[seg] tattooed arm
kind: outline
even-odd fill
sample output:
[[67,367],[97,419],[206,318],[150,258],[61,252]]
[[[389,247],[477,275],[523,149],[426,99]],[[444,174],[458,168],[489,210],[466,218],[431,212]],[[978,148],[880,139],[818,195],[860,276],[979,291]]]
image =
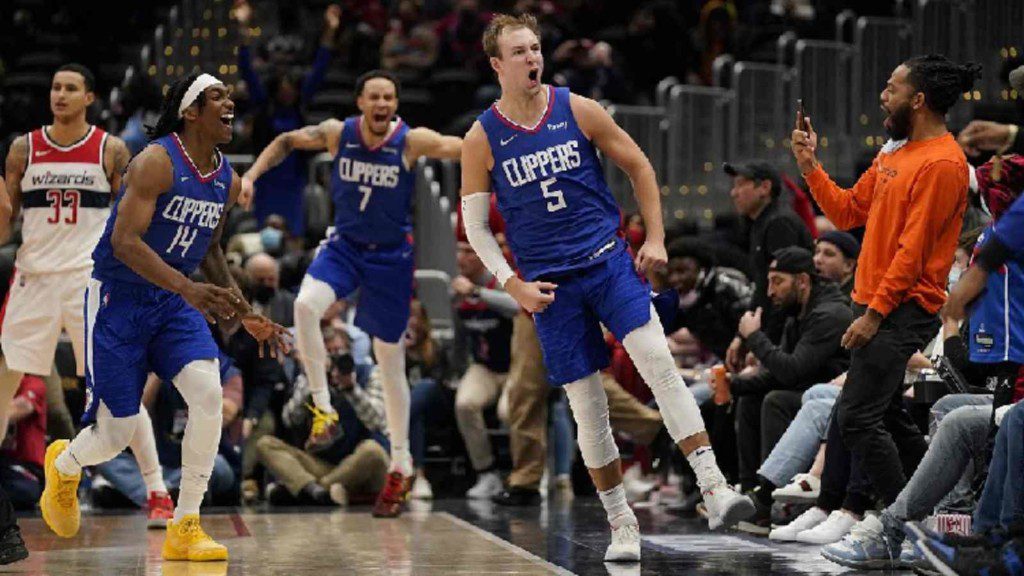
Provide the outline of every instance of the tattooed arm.
[[250,203],[254,189],[252,184],[266,172],[279,164],[294,150],[320,151],[326,150],[332,154],[336,153],[344,123],[336,119],[329,119],[317,125],[310,126],[280,134],[261,152],[253,164],[241,179],[242,190],[238,200],[241,205],[247,207]]
[[131,158],[131,154],[124,141],[121,139],[112,135],[108,135],[105,145],[103,157],[104,157],[104,168],[111,190],[111,202],[120,192],[124,173]]

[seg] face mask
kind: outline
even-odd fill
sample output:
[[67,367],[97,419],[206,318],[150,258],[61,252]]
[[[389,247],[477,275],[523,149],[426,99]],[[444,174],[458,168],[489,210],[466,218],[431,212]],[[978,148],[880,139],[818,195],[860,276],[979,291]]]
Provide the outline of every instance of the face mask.
[[268,302],[272,299],[276,292],[274,287],[262,285],[257,285],[252,290],[252,295],[254,300],[264,304]]
[[268,227],[261,230],[260,235],[261,242],[265,250],[269,253],[278,252],[281,247],[283,236],[282,230]]
[[950,270],[948,275],[947,290],[951,290],[958,281],[962,273],[962,271],[959,266],[953,266]]

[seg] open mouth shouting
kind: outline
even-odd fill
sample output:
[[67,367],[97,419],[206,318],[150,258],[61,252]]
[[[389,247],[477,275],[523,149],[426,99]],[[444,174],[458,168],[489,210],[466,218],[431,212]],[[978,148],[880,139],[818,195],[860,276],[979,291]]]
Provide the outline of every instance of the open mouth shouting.
[[534,88],[538,86],[540,81],[540,68],[532,68],[528,73],[528,78],[529,82],[528,85],[530,88]]
[[220,118],[221,123],[225,125],[226,127],[230,128],[234,127],[233,126],[234,115],[232,111],[231,113],[227,113],[223,114]]

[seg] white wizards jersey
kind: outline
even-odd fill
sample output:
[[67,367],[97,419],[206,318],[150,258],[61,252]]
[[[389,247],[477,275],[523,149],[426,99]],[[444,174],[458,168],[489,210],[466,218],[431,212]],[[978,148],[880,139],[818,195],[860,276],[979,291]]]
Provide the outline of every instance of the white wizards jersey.
[[62,272],[86,269],[92,266],[91,254],[102,233],[110,211],[111,189],[104,167],[104,149],[108,133],[92,125],[82,140],[67,146],[60,146],[50,139],[44,127],[30,133],[27,167],[21,182],[23,221],[22,232],[23,242],[17,253],[16,266],[22,272],[31,274]]

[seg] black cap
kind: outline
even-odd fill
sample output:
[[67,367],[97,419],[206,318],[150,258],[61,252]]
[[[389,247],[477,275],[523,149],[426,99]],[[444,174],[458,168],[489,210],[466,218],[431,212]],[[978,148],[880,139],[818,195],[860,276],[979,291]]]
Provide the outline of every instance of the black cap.
[[758,182],[768,180],[772,183],[772,188],[771,192],[773,197],[777,197],[781,191],[781,180],[778,172],[771,163],[761,160],[753,160],[739,163],[725,163],[723,168],[726,174],[730,176],[742,176]]
[[847,232],[837,230],[833,230],[824,233],[819,236],[818,241],[823,241],[828,242],[836,246],[844,255],[848,259],[857,259],[859,255],[860,245],[856,238]]
[[774,252],[772,261],[769,267],[769,271],[773,271],[793,274],[806,273],[810,275],[814,275],[815,269],[811,252],[804,248],[797,246],[785,247]]

